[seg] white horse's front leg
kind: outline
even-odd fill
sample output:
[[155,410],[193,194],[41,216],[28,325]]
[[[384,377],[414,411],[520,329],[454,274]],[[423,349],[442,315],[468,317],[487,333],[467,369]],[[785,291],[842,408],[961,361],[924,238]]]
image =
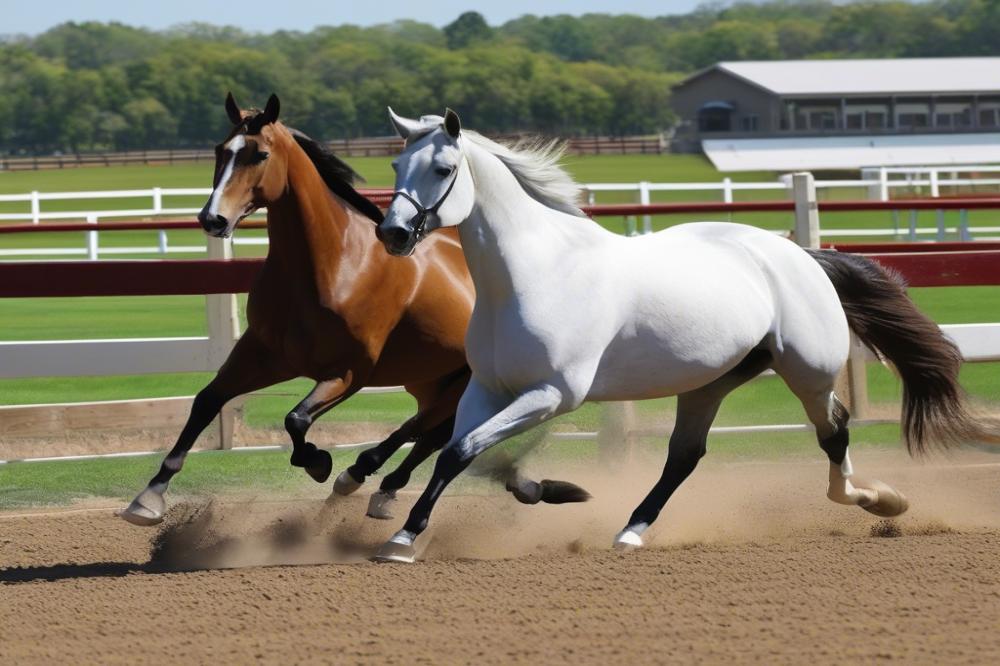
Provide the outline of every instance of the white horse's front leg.
[[[382,561],[414,562],[416,552],[414,546],[417,536],[425,530],[434,505],[449,483],[478,455],[498,442],[521,433],[560,413],[563,403],[563,394],[552,386],[546,385],[526,392],[517,397],[504,408],[468,431],[464,436],[459,436],[460,429],[456,426],[456,436],[444,448],[438,458],[431,480],[411,511],[403,529],[396,533],[376,554],[375,559]],[[482,386],[471,384],[460,405],[457,420],[458,424],[467,424],[465,412],[481,409],[482,405],[469,404],[465,397],[471,391],[482,391]]]

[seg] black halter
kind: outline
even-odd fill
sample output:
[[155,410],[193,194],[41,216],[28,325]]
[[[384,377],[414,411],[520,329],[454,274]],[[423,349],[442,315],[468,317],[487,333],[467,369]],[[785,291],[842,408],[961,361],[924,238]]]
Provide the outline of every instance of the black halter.
[[432,213],[436,215],[441,206],[450,194],[454,187],[460,172],[459,166],[455,170],[455,174],[447,189],[437,202],[429,208],[426,208],[410,195],[402,190],[396,190],[393,194],[393,201],[397,196],[401,196],[412,204],[417,212],[409,221],[414,233],[418,239],[423,236],[428,216]]

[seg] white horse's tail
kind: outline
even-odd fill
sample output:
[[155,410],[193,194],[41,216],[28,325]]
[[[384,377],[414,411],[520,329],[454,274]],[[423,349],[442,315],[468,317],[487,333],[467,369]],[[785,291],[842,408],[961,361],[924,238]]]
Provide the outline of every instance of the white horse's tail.
[[1000,442],[1000,428],[989,420],[972,415],[967,407],[965,394],[957,379],[963,358],[956,345],[942,333],[938,325],[918,310],[906,293],[905,284],[900,276],[883,268],[873,261],[857,255],[825,250],[807,250],[824,270],[834,286],[842,304],[850,327],[866,346],[892,363],[903,383],[902,429],[904,441],[911,455],[924,452],[931,447],[946,449],[970,443]]

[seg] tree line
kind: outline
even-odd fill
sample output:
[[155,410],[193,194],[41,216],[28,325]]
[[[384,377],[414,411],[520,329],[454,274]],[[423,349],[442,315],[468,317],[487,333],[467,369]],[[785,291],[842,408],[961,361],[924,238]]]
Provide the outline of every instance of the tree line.
[[409,116],[441,110],[446,103],[460,112],[467,126],[494,133],[526,131],[565,136],[646,134],[664,130],[676,120],[669,106],[669,87],[692,72],[720,60],[991,55],[1000,53],[1000,3],[995,0],[935,0],[913,3],[896,0],[861,0],[842,5],[828,0],[774,0],[758,3],[707,4],[688,14],[650,18],[627,15],[526,16],[492,27],[478,13],[467,12],[442,29],[410,20],[364,28],[348,25],[317,28],[309,32],[247,33],[235,28],[190,24],[159,32],[113,23],[65,23],[35,37],[6,36],[0,42],[0,152],[10,153],[211,146],[227,129],[221,101],[229,89],[246,105],[261,104],[273,90],[283,98],[283,119],[316,137],[334,138],[388,134],[386,104]]

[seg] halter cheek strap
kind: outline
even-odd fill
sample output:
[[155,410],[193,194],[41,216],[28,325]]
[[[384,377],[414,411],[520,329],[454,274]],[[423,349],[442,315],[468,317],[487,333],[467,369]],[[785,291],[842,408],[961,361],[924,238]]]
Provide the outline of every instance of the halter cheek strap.
[[424,235],[427,219],[430,214],[436,214],[444,202],[451,193],[457,181],[460,171],[461,163],[455,170],[455,174],[451,182],[445,192],[435,204],[429,208],[426,208],[409,194],[401,190],[396,190],[393,194],[393,201],[397,197],[402,197],[408,201],[413,205],[417,212],[409,221],[416,235],[420,237]]

